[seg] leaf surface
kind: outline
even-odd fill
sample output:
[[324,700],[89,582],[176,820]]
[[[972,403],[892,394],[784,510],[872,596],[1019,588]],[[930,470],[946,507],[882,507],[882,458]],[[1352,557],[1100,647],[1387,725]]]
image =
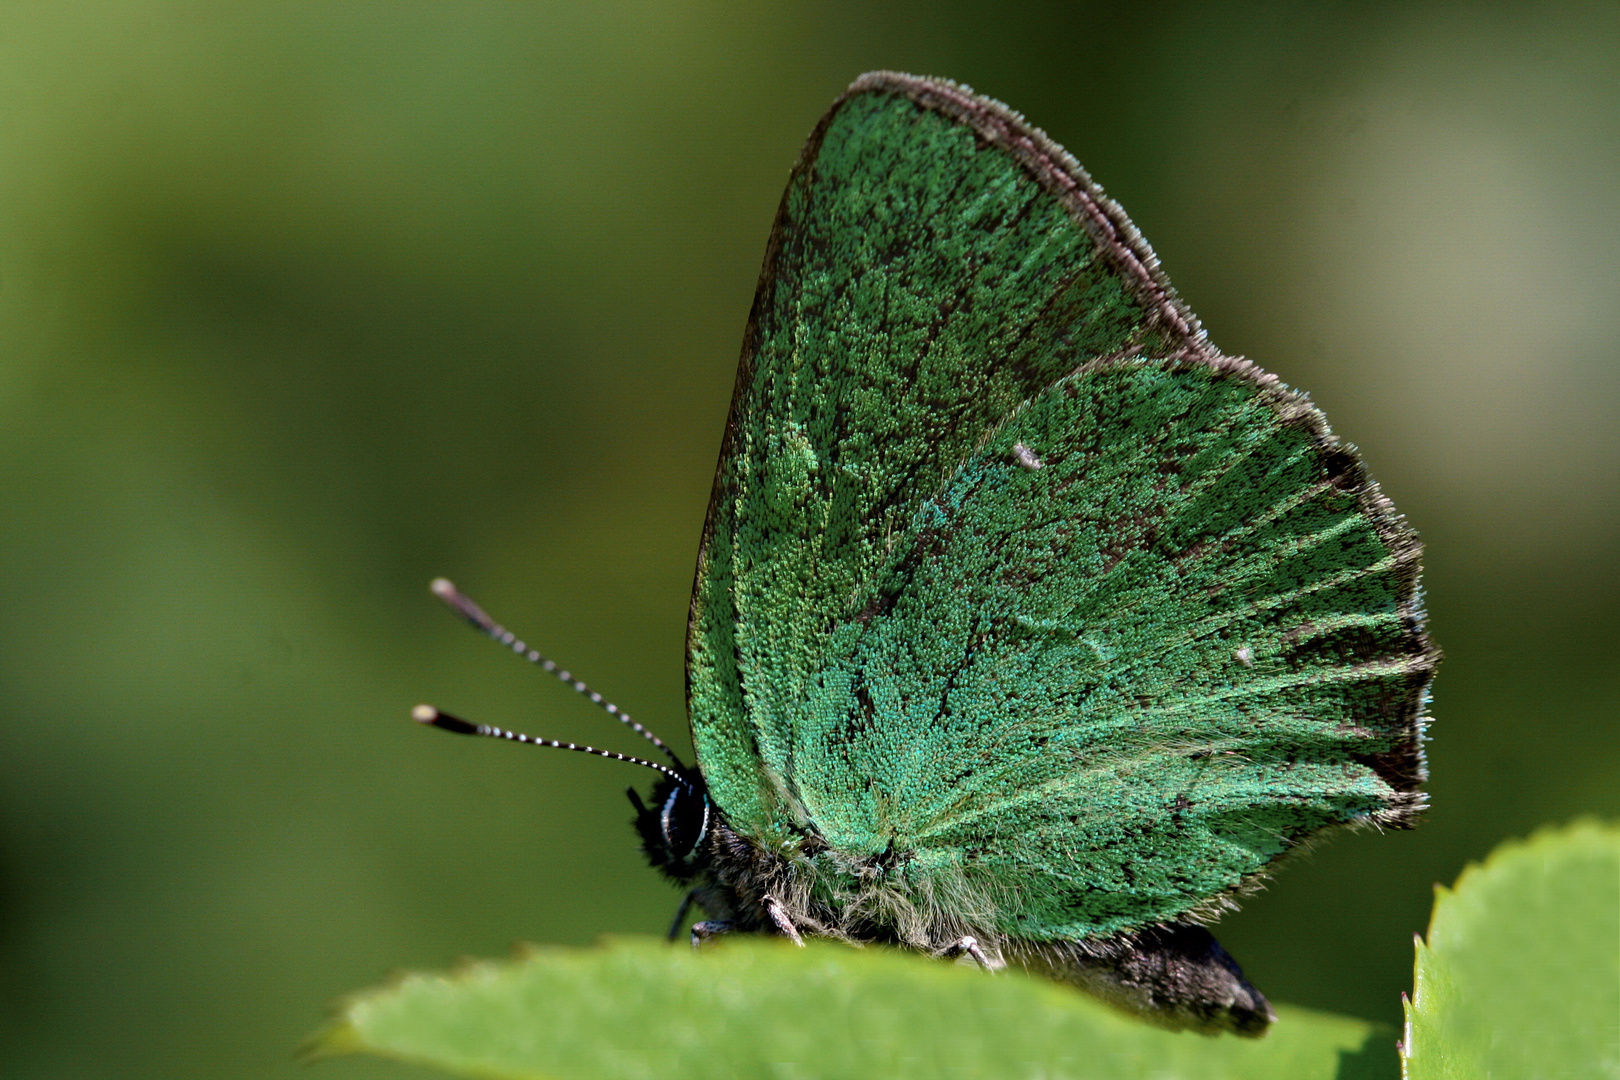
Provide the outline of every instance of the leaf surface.
[[1483,864],[1467,867],[1452,890],[1439,886],[1427,941],[1417,942],[1414,994],[1406,1009],[1403,1068],[1407,1080],[1589,1080],[1620,1077],[1620,827],[1584,822],[1498,847]]
[[647,939],[613,939],[591,949],[544,947],[511,962],[480,963],[448,975],[412,975],[349,1000],[334,1024],[311,1040],[311,1057],[363,1052],[434,1067],[462,1076],[519,1080],[734,1078],[796,1080],[939,1077],[1206,1080],[1277,1077],[1297,1080],[1392,1077],[1391,1033],[1363,1021],[1284,1008],[1274,1029],[1263,1039],[1214,1038],[1154,1029],[1068,989],[1014,973],[996,975],[890,950],[815,943],[803,950],[764,940],[732,940],[698,953]]

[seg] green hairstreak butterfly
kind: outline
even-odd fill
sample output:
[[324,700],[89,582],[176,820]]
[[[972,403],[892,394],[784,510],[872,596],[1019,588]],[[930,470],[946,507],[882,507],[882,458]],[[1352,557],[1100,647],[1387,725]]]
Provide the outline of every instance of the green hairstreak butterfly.
[[1247,360],[1221,355],[1175,294],[1141,235],[1066,151],[1005,106],[946,81],[879,72],[859,78],[820,121],[792,173],[767,246],[700,548],[686,662],[696,767],[501,627],[442,580],[434,588],[474,624],[571,683],[660,747],[669,765],[470,724],[423,705],[416,718],[444,728],[617,756],[664,772],[646,803],[632,790],[643,847],[654,865],[682,884],[705,915],[693,938],[734,930],[888,943],[1040,971],[1172,1026],[1259,1034],[1274,1014],[1205,927],[1292,848],[1334,826],[1409,826],[1424,804],[1423,712],[1438,653],[1424,633],[1417,538],[1308,400]]

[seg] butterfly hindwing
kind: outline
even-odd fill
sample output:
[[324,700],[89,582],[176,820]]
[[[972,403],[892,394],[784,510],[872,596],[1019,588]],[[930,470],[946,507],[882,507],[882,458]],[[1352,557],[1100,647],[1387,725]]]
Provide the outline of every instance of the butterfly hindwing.
[[694,739],[711,796],[734,830],[766,850],[831,851],[827,874],[860,873],[863,859],[919,894],[973,893],[1001,932],[1045,941],[1110,933],[1192,912],[1252,877],[1288,846],[1322,827],[1365,819],[1399,824],[1418,804],[1420,713],[1434,655],[1422,633],[1416,588],[1416,542],[1307,402],[1249,364],[1216,354],[1165,284],[1147,247],[1066,153],[1005,109],[947,83],[879,74],[859,80],[820,124],[787,185],[751,317],[694,589],[688,672]]
[[[1022,410],[919,512],[908,553],[880,590],[882,614],[845,630],[853,645],[823,670],[792,756],[799,797],[832,847],[875,856],[891,845],[946,873],[966,872],[1002,898],[1000,930],[1026,937],[1092,937],[1174,918],[1239,885],[1294,842],[1326,826],[1357,820],[1398,823],[1416,806],[1412,729],[1432,661],[1404,603],[1414,549],[1394,550],[1365,493],[1328,470],[1336,457],[1242,368],[1132,358],[1066,378]],[[1018,446],[1036,455],[1038,469],[1020,460]]]

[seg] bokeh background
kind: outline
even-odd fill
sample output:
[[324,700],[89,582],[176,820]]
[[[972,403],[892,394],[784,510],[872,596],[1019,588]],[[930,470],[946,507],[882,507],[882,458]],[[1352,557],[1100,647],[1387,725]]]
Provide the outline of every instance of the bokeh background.
[[456,624],[425,591],[441,573],[683,747],[682,657],[687,591],[744,319],[779,190],[805,133],[849,79],[875,66],[949,75],[1010,102],[1072,149],[1138,222],[1216,341],[1310,391],[1427,539],[1433,630],[1449,655],[1436,686],[1431,817],[1416,833],[1350,836],[1293,867],[1220,933],[1273,998],[1395,1023],[1432,889],[1503,838],[1584,813],[1620,814],[1620,5],[1592,4],[1180,3],[391,2],[57,1],[0,5],[0,1072],[9,1077],[392,1077],[413,1070],[350,1059],[302,1069],[290,1054],[335,998],[398,970],[666,926],[677,895],[639,862],[622,788],[642,776],[612,763],[444,738],[406,720],[417,700],[553,736],[637,747],[585,703]]

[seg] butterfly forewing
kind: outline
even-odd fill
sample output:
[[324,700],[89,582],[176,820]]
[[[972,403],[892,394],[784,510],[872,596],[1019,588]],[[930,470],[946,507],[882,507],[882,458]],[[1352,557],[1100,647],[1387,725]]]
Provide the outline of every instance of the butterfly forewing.
[[993,902],[999,931],[1040,939],[1094,935],[1177,917],[1242,884],[1295,841],[1323,827],[1366,819],[1398,824],[1418,803],[1420,714],[1432,660],[1417,602],[1416,542],[1306,402],[1251,365],[1217,355],[1176,300],[1132,227],[1061,150],[1004,108],[945,83],[879,74],[859,81],[819,126],[787,186],[751,318],[694,592],[688,672],[694,737],[710,794],[733,828],[768,850],[831,849],[844,869],[875,859],[921,893],[968,883]]

